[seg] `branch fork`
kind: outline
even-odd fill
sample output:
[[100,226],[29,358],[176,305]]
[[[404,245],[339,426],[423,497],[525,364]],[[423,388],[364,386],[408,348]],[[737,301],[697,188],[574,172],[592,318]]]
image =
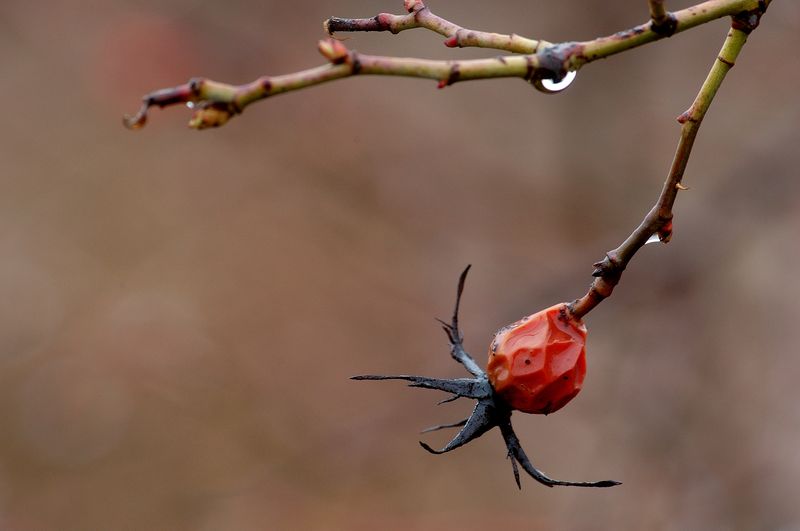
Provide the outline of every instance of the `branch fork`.
[[145,96],[141,107],[135,115],[124,117],[124,124],[131,129],[139,129],[145,125],[149,108],[155,106],[161,108],[178,104],[189,104],[195,111],[188,125],[195,129],[221,126],[252,103],[276,95],[355,75],[384,75],[433,79],[441,89],[459,81],[508,77],[516,77],[531,82],[542,92],[553,93],[541,84],[542,80],[560,81],[570,71],[576,71],[586,64],[632,48],[640,46],[724,16],[735,16],[735,27],[748,33],[756,26],[768,0],[710,0],[683,10],[672,13],[666,11],[661,0],[649,0],[651,20],[639,26],[589,41],[553,43],[519,36],[467,29],[433,13],[422,0],[404,0],[405,15],[381,13],[371,18],[355,19],[332,17],[325,22],[324,29],[330,36],[337,32],[388,31],[393,33],[421,27],[445,37],[444,44],[449,47],[479,47],[498,50],[510,54],[487,59],[439,61],[413,58],[374,56],[348,51],[333,44],[320,44],[320,52],[328,59],[329,64],[285,75],[262,77],[250,83],[237,86],[200,78],[179,86],[155,91]]

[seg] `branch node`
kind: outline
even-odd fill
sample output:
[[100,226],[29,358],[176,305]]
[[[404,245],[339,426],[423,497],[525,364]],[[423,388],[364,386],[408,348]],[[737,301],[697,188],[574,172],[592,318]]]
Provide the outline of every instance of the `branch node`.
[[444,45],[450,48],[452,48],[461,47],[461,46],[458,39],[457,34],[447,38],[444,42]]
[[749,34],[758,27],[761,17],[767,9],[767,2],[763,0],[760,0],[758,7],[752,10],[742,12],[732,16],[731,28]]
[[685,111],[679,115],[676,119],[678,123],[683,124],[689,122],[696,123],[700,121],[693,116],[693,107]]
[[448,78],[439,80],[436,88],[441,89],[453,84],[458,81],[460,76],[460,71],[459,66],[456,62],[451,66]]
[[523,78],[524,79],[529,82],[533,82],[534,80],[535,68],[533,60],[531,56],[527,55],[525,56],[526,66],[526,73]]
[[374,17],[379,30],[384,31],[390,30],[393,34],[398,34],[398,30],[392,28],[391,21],[392,15],[388,13],[380,13]]
[[198,96],[202,88],[202,87],[206,80],[203,78],[191,78],[188,83],[189,88],[192,96]]
[[538,67],[532,72],[532,63],[528,60],[528,71],[525,78],[530,81],[538,81],[544,79],[550,79],[556,83],[562,80],[568,72],[571,60],[575,57],[582,57],[585,45],[577,42],[566,42],[548,46],[536,54],[538,59]]
[[358,75],[362,69],[362,65],[360,60],[359,55],[356,51],[352,51],[347,55],[346,61],[350,63],[351,67],[352,75]]
[[651,30],[660,36],[665,37],[671,37],[676,32],[678,24],[677,16],[670,12],[666,12],[663,17],[656,19],[657,18],[652,19]]
[[593,264],[595,268],[592,274],[593,277],[600,277],[609,280],[612,284],[616,284],[625,268],[625,264],[618,257],[615,251],[609,251],[604,258],[604,259]]
[[668,243],[671,239],[673,232],[673,224],[672,220],[670,220],[660,227],[657,232],[660,242],[664,243]]
[[719,56],[718,54],[717,59],[718,60],[729,67],[729,68],[733,68],[735,66],[735,62],[730,61],[726,59],[720,55]]

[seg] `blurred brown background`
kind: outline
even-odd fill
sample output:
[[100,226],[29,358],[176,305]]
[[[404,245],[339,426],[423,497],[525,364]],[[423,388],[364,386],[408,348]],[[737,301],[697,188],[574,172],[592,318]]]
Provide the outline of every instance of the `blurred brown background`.
[[[614,297],[589,316],[589,369],[585,389],[569,407],[550,417],[515,416],[518,434],[535,463],[554,477],[579,480],[618,479],[623,486],[601,491],[542,487],[526,476],[518,492],[497,432],[445,457],[430,456],[417,446],[419,428],[462,418],[472,405],[462,402],[434,408],[440,394],[406,389],[399,383],[355,383],[348,376],[367,372],[462,376],[433,317],[448,317],[459,271],[473,263],[462,311],[468,347],[482,363],[493,330],[540,308],[581,295],[590,281],[591,264],[628,235],[654,201],[669,165],[679,130],[674,118],[689,106],[724,38],[728,22],[720,21],[586,67],[568,92],[546,97],[517,79],[463,83],[439,91],[431,81],[381,78],[349,79],[261,102],[220,130],[187,131],[188,109],[155,110],[146,129],[132,134],[119,123],[147,91],[200,75],[236,83],[322,64],[315,48],[323,18],[403,11],[400,0],[172,2],[5,0],[0,8],[0,91],[4,95],[0,147],[0,530],[418,530],[537,529],[800,530],[800,350],[798,340],[800,237],[800,59],[800,5],[776,0],[725,83],[702,128],[677,205],[673,243],[646,247],[631,265]],[[557,40],[577,40],[608,34],[646,20],[646,2],[430,0],[433,10],[466,26]],[[494,52],[446,49],[438,36],[420,31],[352,36],[347,45],[364,52],[442,58],[488,56]],[[444,443],[447,433],[424,436],[432,444]]]

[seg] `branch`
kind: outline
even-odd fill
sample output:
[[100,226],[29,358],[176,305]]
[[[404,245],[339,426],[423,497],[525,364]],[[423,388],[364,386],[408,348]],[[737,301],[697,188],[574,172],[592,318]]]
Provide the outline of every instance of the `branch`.
[[436,15],[420,0],[405,1],[407,15],[397,15],[381,13],[372,18],[354,19],[332,17],[324,22],[324,29],[331,37],[336,32],[355,32],[388,31],[394,34],[413,28],[425,28],[448,38],[443,42],[447,47],[478,47],[502,50],[514,53],[529,54],[536,53],[541,48],[552,44],[546,41],[531,39],[514,34],[507,35],[467,29]]
[[650,241],[668,242],[672,234],[673,206],[679,191],[687,189],[681,183],[697,133],[704,117],[715,95],[729,70],[733,67],[749,33],[757,26],[769,2],[765,2],[761,8],[735,16],[722,48],[691,107],[676,119],[682,124],[680,137],[670,170],[658,199],[641,223],[619,247],[608,252],[603,260],[595,264],[594,279],[588,292],[581,298],[570,304],[569,309],[575,318],[580,319],[611,294],[628,264],[637,251]]
[[[414,27],[424,27],[448,36],[447,46],[484,46],[510,51],[522,50],[525,45],[532,53],[466,61],[444,61],[363,55],[349,50],[339,41],[331,40],[319,42],[320,52],[328,59],[329,64],[282,76],[264,76],[250,83],[239,86],[198,78],[176,87],[154,91],[143,98],[143,103],[136,115],[124,117],[126,127],[137,129],[145,125],[149,108],[185,104],[195,109],[189,126],[198,129],[220,126],[254,102],[275,95],[354,75],[388,75],[434,79],[441,88],[459,81],[505,77],[518,77],[534,83],[539,89],[541,80],[561,81],[570,71],[576,71],[583,65],[668,36],[654,20],[627,30],[589,41],[552,44],[510,35],[504,35],[466,30],[433,14],[418,0],[404,0],[409,15],[379,15],[371,19],[330,19],[326,25],[328,31],[375,31],[384,29],[397,32]],[[671,14],[675,22],[674,34],[725,16],[737,16],[766,9],[767,0],[709,0],[702,3]]]

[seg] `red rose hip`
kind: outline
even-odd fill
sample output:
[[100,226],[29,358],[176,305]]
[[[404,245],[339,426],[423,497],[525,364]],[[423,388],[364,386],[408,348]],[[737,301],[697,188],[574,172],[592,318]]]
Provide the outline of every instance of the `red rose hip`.
[[421,447],[434,454],[447,453],[464,445],[497,427],[503,437],[517,485],[521,487],[520,478],[521,470],[548,487],[568,486],[604,488],[621,484],[614,480],[592,481],[568,481],[553,479],[536,468],[522,449],[511,423],[513,409],[528,413],[548,414],[561,408],[580,391],[585,375],[585,345],[586,329],[580,319],[574,317],[567,304],[561,303],[529,316],[498,331],[491,346],[487,370],[483,370],[464,348],[462,332],[459,327],[458,314],[468,266],[459,277],[455,307],[450,322],[440,321],[450,342],[450,355],[471,374],[471,378],[437,378],[409,375],[362,375],[352,377],[358,380],[400,380],[408,382],[410,387],[443,391],[452,395],[441,402],[448,402],[461,398],[470,398],[477,401],[469,417],[457,422],[434,426],[423,431],[424,433],[451,428],[460,428],[457,434],[439,451],[420,440]]
[[558,410],[571,400],[580,390],[586,373],[585,350],[586,328],[580,320],[572,318],[565,303],[561,303],[534,314],[503,328],[496,333],[490,349],[487,371],[489,380],[496,393],[513,409],[529,413],[548,414]]

